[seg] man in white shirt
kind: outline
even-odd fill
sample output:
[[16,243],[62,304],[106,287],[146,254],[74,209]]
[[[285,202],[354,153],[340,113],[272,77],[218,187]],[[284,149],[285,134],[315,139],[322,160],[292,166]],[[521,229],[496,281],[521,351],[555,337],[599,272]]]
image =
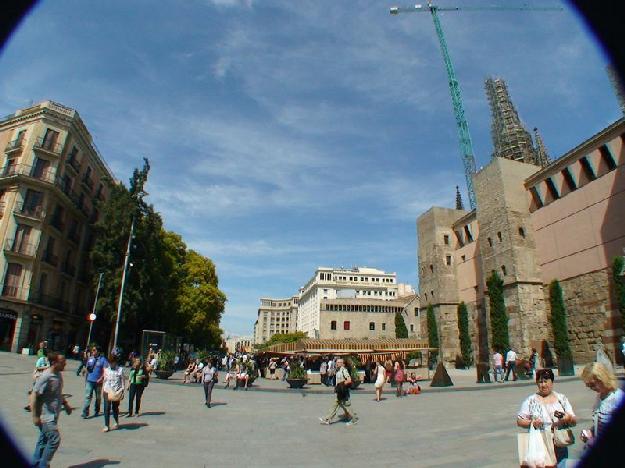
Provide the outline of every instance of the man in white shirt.
[[504,381],[507,381],[511,372],[513,375],[513,380],[515,381],[517,380],[517,376],[515,368],[516,368],[516,364],[517,354],[511,348],[506,355],[506,364],[507,368],[505,377]]

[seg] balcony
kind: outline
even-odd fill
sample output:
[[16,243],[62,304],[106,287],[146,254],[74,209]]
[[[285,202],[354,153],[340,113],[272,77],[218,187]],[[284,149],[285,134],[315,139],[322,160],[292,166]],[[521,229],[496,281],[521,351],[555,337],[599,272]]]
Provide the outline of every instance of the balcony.
[[5,148],[5,153],[7,154],[11,154],[16,152],[20,150],[23,146],[23,138],[21,139],[17,139],[10,142],[9,142]]
[[43,256],[42,260],[52,266],[58,266],[58,256],[55,255],[47,250],[45,250]]
[[61,271],[64,273],[73,277],[76,273],[76,267],[73,265],[68,261],[64,261],[61,266]]
[[59,232],[63,232],[65,228],[65,224],[61,217],[57,215],[58,216],[54,216],[50,222],[50,225],[57,229]]
[[53,184],[56,178],[56,171],[54,167],[39,168],[24,164],[14,164],[16,165],[5,166],[0,175],[0,179],[3,178],[18,176],[25,176],[48,183]]
[[16,254],[27,257],[34,257],[36,254],[37,248],[34,243],[26,242],[17,242],[13,239],[7,239],[5,242],[5,246],[4,248],[5,252],[10,253]]
[[17,215],[39,220],[43,220],[46,214],[44,210],[42,205],[37,205],[29,204],[22,202],[20,202],[15,205],[14,212]]
[[55,156],[60,156],[62,149],[62,144],[57,143],[53,140],[47,140],[43,137],[38,137],[33,147],[36,150],[41,151],[47,154]]
[[59,310],[67,312],[70,310],[70,304],[66,301],[59,297],[39,292],[40,291],[32,291],[29,298],[32,302],[48,307]]
[[77,161],[75,157],[70,157],[67,161],[66,167],[69,168],[73,169],[73,171],[77,174],[80,172],[81,166],[79,162]]
[[14,298],[22,300],[24,296],[24,291],[28,291],[28,288],[19,287],[7,284],[0,284],[1,289],[0,289],[2,297]]

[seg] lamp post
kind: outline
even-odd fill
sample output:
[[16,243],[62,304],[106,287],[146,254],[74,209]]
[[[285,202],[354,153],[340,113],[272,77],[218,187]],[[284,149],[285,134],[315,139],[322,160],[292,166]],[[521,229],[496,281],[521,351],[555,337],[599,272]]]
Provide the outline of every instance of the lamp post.
[[86,350],[89,346],[92,330],[93,322],[97,319],[96,312],[96,308],[100,289],[103,275],[103,273],[100,273],[94,301],[92,311],[89,315],[88,318],[90,322],[89,331],[85,348]]
[[124,263],[124,268],[122,274],[122,278],[118,303],[113,348],[114,351],[117,347],[118,335],[122,309],[123,297],[125,285],[126,274],[129,266],[129,262],[130,252],[133,236],[134,231],[135,219],[133,215],[131,226]]

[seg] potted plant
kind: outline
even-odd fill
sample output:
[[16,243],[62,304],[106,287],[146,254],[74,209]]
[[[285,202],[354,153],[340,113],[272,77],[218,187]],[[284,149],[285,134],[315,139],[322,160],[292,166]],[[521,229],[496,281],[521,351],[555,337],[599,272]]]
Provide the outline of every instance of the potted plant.
[[157,378],[162,379],[168,379],[174,373],[174,369],[175,353],[172,351],[161,351],[158,360],[158,366],[155,372]]
[[302,388],[307,383],[308,379],[306,371],[300,364],[300,362],[294,359],[290,364],[290,370],[289,377],[286,379],[289,384],[290,388]]

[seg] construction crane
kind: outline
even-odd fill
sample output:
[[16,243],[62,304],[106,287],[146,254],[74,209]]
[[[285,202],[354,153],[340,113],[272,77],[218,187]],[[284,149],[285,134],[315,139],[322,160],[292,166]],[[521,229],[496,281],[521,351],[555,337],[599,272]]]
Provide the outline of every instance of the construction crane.
[[438,14],[439,11],[479,11],[483,10],[514,11],[534,10],[547,11],[563,10],[561,7],[534,7],[526,5],[518,6],[478,6],[456,7],[439,7],[428,1],[427,5],[418,4],[411,7],[390,7],[390,15],[396,15],[400,13],[423,12],[429,11],[432,16],[435,28],[439,41],[448,77],[451,96],[459,135],[469,201],[471,209],[476,209],[475,193],[473,187],[472,175],[476,172],[475,158],[468,123],[466,119],[460,88],[449,52]]

